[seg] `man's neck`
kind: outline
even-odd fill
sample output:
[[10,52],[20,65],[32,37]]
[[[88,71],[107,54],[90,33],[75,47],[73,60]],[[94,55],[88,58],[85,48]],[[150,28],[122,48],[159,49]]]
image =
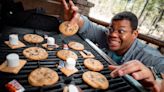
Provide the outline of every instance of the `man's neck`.
[[116,51],[115,53],[120,56],[122,56],[126,53],[128,49],[123,49],[125,50]]
[[121,56],[122,56],[128,51],[134,42],[133,40],[129,46],[127,46],[127,48],[120,49],[120,50],[114,52],[118,55]]

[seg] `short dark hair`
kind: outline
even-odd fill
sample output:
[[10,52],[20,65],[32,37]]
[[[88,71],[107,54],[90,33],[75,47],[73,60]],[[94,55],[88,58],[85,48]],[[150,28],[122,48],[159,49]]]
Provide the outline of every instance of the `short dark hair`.
[[129,20],[131,24],[132,29],[135,30],[137,29],[138,24],[138,20],[135,14],[131,13],[133,12],[123,11],[125,12],[121,12],[115,15],[112,19],[112,21],[122,20],[126,19],[124,20]]

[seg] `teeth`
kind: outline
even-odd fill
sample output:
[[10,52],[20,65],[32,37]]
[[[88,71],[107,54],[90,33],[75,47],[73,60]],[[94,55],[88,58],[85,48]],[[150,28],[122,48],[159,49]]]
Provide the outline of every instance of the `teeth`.
[[119,42],[115,41],[110,41],[110,44],[114,44],[115,45],[119,44]]
[[116,41],[110,41],[110,43],[119,43]]

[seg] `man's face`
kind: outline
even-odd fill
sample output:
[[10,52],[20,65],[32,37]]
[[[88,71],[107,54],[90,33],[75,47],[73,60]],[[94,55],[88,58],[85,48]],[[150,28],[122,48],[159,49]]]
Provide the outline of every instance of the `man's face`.
[[117,53],[117,54],[121,54],[120,55],[125,53],[127,51],[134,41],[134,40],[137,36],[138,35],[138,31],[135,30],[134,32],[132,31],[131,24],[129,20],[116,20],[118,21],[113,21],[109,30],[108,43],[109,49]]

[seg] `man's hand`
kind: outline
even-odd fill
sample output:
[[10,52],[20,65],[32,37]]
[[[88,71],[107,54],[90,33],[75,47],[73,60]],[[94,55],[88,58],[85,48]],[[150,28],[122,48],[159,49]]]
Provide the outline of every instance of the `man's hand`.
[[112,70],[113,70],[110,75],[114,78],[119,76],[123,76],[127,74],[129,74],[135,79],[139,81],[140,81],[140,82],[143,86],[153,88],[151,89],[155,92],[159,92],[159,89],[157,84],[152,73],[149,68],[148,68],[142,64],[142,63],[137,60],[132,60],[128,62],[123,64],[124,65],[117,66],[109,65],[109,69]]
[[79,25],[80,18],[80,14],[78,12],[78,7],[74,5],[73,1],[71,0],[69,0],[69,4],[67,4],[66,0],[62,0],[62,2],[64,6],[64,19],[71,22],[70,23],[70,24],[77,23]]

